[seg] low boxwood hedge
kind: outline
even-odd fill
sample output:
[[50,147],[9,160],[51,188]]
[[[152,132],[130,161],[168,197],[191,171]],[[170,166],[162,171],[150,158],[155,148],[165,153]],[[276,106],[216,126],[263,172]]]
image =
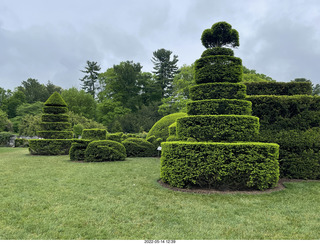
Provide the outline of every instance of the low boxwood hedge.
[[199,115],[195,116],[190,116],[177,119],[177,134],[178,138],[185,140],[189,138],[193,138],[199,141],[230,141],[228,142],[237,141],[250,141],[258,135],[259,131],[259,118],[253,116],[241,115]]
[[83,129],[82,134],[82,139],[93,140],[106,140],[106,135],[107,131],[104,129]]
[[204,187],[220,189],[231,189],[236,190],[255,189],[262,190],[275,187],[279,179],[279,166],[278,162],[279,148],[278,144],[266,143],[255,143],[251,142],[243,143],[215,143],[193,142],[163,142],[162,147],[160,174],[162,181],[174,187],[184,188],[199,187]]
[[194,101],[197,100],[218,99],[226,99],[224,98],[233,99],[245,99],[246,95],[246,87],[244,84],[240,83],[209,83],[205,84],[202,84],[193,86],[189,88],[190,99]]
[[42,122],[68,122],[69,116],[66,114],[44,114],[41,116]]
[[213,99],[209,100],[202,100],[189,102],[187,105],[187,114],[190,115],[213,115],[223,114],[246,115],[251,115],[252,113],[252,105],[250,101],[234,99]]
[[33,155],[68,155],[71,147],[72,142],[73,144],[73,139],[30,139],[29,142],[29,152]]
[[98,141],[94,141],[90,142],[86,150],[85,151],[85,161],[88,162],[94,162],[113,161],[121,161],[125,160],[126,156],[126,150],[124,146],[120,143],[115,141],[107,140],[96,140]]
[[71,131],[37,131],[37,136],[41,138],[50,139],[72,139],[73,137],[73,132]]
[[42,131],[56,131],[71,130],[71,123],[67,122],[41,122],[40,125],[42,129]]
[[129,157],[152,157],[157,155],[156,147],[151,143],[144,139],[140,138],[127,138],[126,140],[122,141],[122,144],[125,146],[127,155]]
[[75,141],[74,139],[74,144],[73,142],[69,151],[70,160],[75,161],[83,161],[85,158],[85,151],[87,148],[87,147],[91,141],[89,140],[76,139]]
[[68,108],[67,107],[55,106],[44,106],[43,108],[43,112],[47,114],[63,114],[68,112]]

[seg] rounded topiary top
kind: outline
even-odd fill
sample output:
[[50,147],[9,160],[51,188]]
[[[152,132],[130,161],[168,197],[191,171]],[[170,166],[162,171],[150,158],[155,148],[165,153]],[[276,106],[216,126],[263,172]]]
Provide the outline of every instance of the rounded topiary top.
[[46,106],[56,106],[67,107],[67,104],[66,103],[58,92],[54,92],[47,100],[44,104]]

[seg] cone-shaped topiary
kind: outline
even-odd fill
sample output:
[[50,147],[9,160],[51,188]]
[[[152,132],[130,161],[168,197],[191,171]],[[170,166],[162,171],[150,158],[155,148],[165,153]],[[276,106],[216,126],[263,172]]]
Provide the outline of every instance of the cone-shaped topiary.
[[198,85],[194,86],[190,89],[190,94],[193,101],[188,104],[188,116],[176,120],[176,139],[181,140],[162,143],[161,166],[160,176],[163,181],[175,187],[211,187],[223,189],[257,189],[262,190],[276,186],[279,178],[279,166],[278,162],[279,148],[278,144],[249,142],[257,137],[259,129],[259,118],[251,116],[252,106],[251,102],[245,101],[246,91],[246,85],[238,83],[242,81],[242,63],[241,59],[233,56],[233,51],[222,47],[228,45],[234,47],[239,46],[238,32],[232,29],[230,24],[222,22],[213,25],[212,29],[205,30],[202,36],[202,43],[209,49],[204,52],[201,58],[195,62],[195,80]]

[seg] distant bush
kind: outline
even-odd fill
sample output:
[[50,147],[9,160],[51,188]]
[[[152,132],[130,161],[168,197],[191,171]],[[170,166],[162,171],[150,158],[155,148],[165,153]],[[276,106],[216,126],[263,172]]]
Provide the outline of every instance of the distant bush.
[[125,140],[121,143],[125,146],[128,158],[129,157],[152,157],[157,155],[156,147],[151,143],[144,139],[140,138],[129,138]]
[[84,129],[82,133],[82,139],[95,140],[106,140],[106,135],[107,131],[104,129]]
[[29,147],[29,140],[27,139],[20,138],[16,138],[15,141],[15,145],[13,146],[18,147]]
[[0,132],[0,146],[8,146],[10,141],[10,139],[13,135],[12,133],[8,132]]

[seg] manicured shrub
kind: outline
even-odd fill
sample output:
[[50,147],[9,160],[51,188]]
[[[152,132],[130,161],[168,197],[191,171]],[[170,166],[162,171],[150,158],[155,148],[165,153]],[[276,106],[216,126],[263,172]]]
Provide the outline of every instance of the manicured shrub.
[[259,131],[259,120],[257,117],[241,115],[200,115],[196,116],[190,116],[182,118],[177,119],[177,136],[181,139],[186,140],[190,137],[194,138],[198,141],[250,141],[258,135]]
[[129,138],[125,140],[121,143],[125,146],[127,155],[129,157],[152,157],[157,155],[156,147],[151,143],[144,139],[140,138]]
[[247,94],[250,95],[312,95],[312,83],[310,82],[253,82],[244,84],[247,86]]
[[208,83],[222,82],[235,83],[242,81],[242,60],[239,58],[230,56],[222,55],[217,55],[215,56],[206,56],[195,61],[195,81],[197,84]]
[[84,129],[82,133],[82,139],[95,140],[106,140],[106,133],[107,133],[105,129]]
[[29,145],[29,141],[28,139],[20,138],[16,138],[15,141],[15,145],[13,146],[18,147],[28,147]]
[[189,102],[187,105],[187,114],[190,115],[212,115],[225,114],[246,115],[251,115],[252,111],[252,109],[251,102],[249,101],[234,99],[212,99],[210,100],[202,100]]
[[43,112],[47,114],[61,114],[66,113],[68,112],[68,108],[67,107],[55,106],[44,106],[43,108]]
[[12,133],[8,132],[0,132],[0,146],[8,146],[10,141],[10,139],[13,135]]
[[37,131],[37,136],[41,138],[50,139],[72,139],[73,137],[73,132],[71,131]]
[[208,84],[203,84],[197,85],[190,87],[190,92],[189,92],[191,100],[195,101],[196,100],[220,99],[226,98],[231,99],[244,99],[246,96],[246,87],[244,84],[240,83],[206,83]]
[[147,138],[147,139],[152,136],[155,136],[158,140],[160,137],[162,141],[165,141],[168,137],[169,136],[168,127],[173,123],[179,118],[187,116],[187,114],[185,113],[175,113],[173,114],[172,114],[165,116],[155,123],[148,133]]
[[43,131],[56,131],[71,130],[71,123],[65,122],[41,122],[40,125]]
[[164,142],[162,146],[160,173],[162,181],[172,186],[181,188],[204,187],[219,189],[231,189],[235,190],[256,189],[263,190],[269,188],[275,187],[279,178],[279,166],[278,162],[279,148],[278,144],[266,143],[255,143],[251,142],[245,143],[215,143],[193,142]]
[[69,154],[69,151],[71,147],[71,145],[73,141],[72,139],[30,139],[29,142],[29,152],[33,155],[65,155]]
[[43,114],[41,118],[42,120],[42,122],[68,122],[68,120],[69,116],[66,114]]
[[92,141],[88,140],[84,140],[78,139],[79,140],[74,140],[74,144],[73,142],[69,151],[70,160],[75,161],[83,161],[85,158],[85,149],[86,151],[88,144]]
[[122,133],[124,132],[119,132],[115,133],[107,133],[106,138],[107,140],[118,141],[116,142],[121,142],[124,134]]
[[66,103],[58,92],[54,92],[47,100],[44,104],[46,106],[50,106],[67,107],[67,104]]
[[168,127],[168,131],[170,136],[175,135],[176,135],[176,125],[177,125],[175,121],[174,123],[173,123]]
[[115,141],[107,140],[97,140],[99,141],[94,141],[90,142],[85,152],[85,161],[88,162],[94,162],[113,161],[121,161],[125,160],[126,156],[126,150],[124,146],[120,143]]
[[218,47],[213,47],[215,48],[210,48],[205,50],[202,54],[201,57],[212,56],[217,55],[221,55],[234,56],[234,53],[232,49],[228,48]]
[[266,96],[248,96],[247,99],[252,102],[252,110],[253,115],[260,118],[261,129],[266,130],[288,130],[293,129],[306,130],[311,128],[320,126],[320,97],[318,96],[295,95],[295,96]]

